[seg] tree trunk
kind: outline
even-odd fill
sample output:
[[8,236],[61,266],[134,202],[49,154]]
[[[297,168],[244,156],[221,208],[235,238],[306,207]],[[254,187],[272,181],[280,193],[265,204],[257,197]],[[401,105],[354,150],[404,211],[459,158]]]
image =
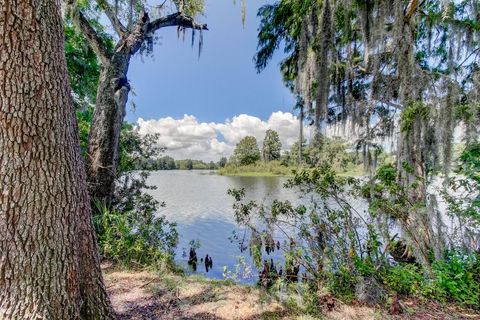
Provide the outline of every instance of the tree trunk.
[[85,174],[80,153],[78,132],[68,83],[64,47],[63,27],[59,3],[54,0],[37,1],[31,0],[0,0],[0,100],[0,319],[112,319],[113,315],[103,282],[97,254],[85,181]]
[[91,129],[89,140],[89,156],[87,160],[88,180],[89,194],[96,200],[100,201],[104,204],[109,204],[113,193],[119,154],[119,145],[120,133],[126,109],[126,105],[130,88],[126,76],[128,71],[129,61],[131,57],[129,53],[120,52],[113,55],[112,59],[103,68],[100,76],[95,109]]
[[94,201],[99,201],[108,206],[112,200],[119,154],[119,143],[121,127],[123,122],[130,87],[127,80],[127,75],[130,59],[135,53],[141,49],[143,44],[148,44],[153,34],[161,28],[175,26],[200,30],[208,30],[207,25],[195,23],[194,19],[180,12],[161,17],[151,21],[148,14],[144,9],[140,10],[135,25],[124,26],[114,10],[105,0],[99,5],[110,21],[120,40],[116,44],[112,52],[90,23],[88,18],[84,15],[74,0],[66,0],[67,7],[71,18],[80,29],[89,42],[103,66],[99,81],[96,104],[89,139],[89,146],[87,163],[88,183],[89,192]]
[[[400,132],[397,144],[397,167],[399,174],[398,181],[400,185],[405,186],[410,185],[415,182],[418,186],[411,193],[411,201],[413,202],[425,200],[426,187],[424,183],[425,173],[425,161],[427,151],[425,147],[427,120],[418,115],[414,120],[413,124],[408,132]],[[405,109],[411,104],[422,99],[420,89],[416,88],[421,82],[415,62],[415,53],[414,46],[416,25],[407,21],[402,20],[397,22],[401,25],[402,35],[398,40],[398,48],[399,52],[397,61],[398,75],[400,82],[400,98]],[[399,17],[403,16],[402,5],[398,4]],[[412,171],[408,171],[404,167],[406,163],[411,167]]]
[[299,152],[298,159],[298,166],[300,167],[302,166],[303,158],[302,160],[303,150],[303,140],[304,140],[303,136],[303,132],[304,112],[304,106],[303,101],[302,104],[300,106],[299,123],[300,121],[299,139],[299,143],[298,152]]
[[[427,117],[420,112],[412,120],[410,128],[401,131],[397,143],[397,152],[396,159],[398,175],[397,180],[399,185],[408,188],[408,201],[413,204],[406,212],[405,217],[399,220],[403,235],[410,245],[414,247],[415,256],[424,267],[431,273],[430,251],[434,248],[432,240],[434,234],[432,221],[427,209],[426,161],[430,150],[426,144],[429,133],[429,126]],[[420,103],[422,96],[421,92],[424,87],[422,78],[415,61],[415,36],[416,26],[412,20],[404,18],[404,6],[399,2],[395,6],[397,28],[402,34],[397,40],[397,67],[400,84],[399,89],[401,104],[406,108],[415,103]],[[404,126],[400,120],[400,127]]]
[[316,130],[315,135],[319,137],[326,134],[327,119],[328,113],[328,105],[330,76],[331,54],[331,46],[333,42],[332,16],[330,5],[328,0],[323,1],[322,9],[321,24],[319,32],[319,39],[317,63],[317,86],[315,104],[315,125]]

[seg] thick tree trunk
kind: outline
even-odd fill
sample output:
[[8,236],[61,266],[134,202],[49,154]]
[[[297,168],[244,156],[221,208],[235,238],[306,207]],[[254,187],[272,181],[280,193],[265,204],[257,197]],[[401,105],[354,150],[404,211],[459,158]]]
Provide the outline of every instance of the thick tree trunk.
[[85,174],[80,155],[78,132],[68,83],[63,38],[63,29],[59,3],[54,0],[37,1],[31,0],[0,0],[0,126],[0,319],[111,319],[113,315],[104,286],[98,260],[85,181]]
[[125,114],[126,105],[130,88],[127,79],[127,75],[130,57],[129,53],[120,52],[115,54],[107,65],[104,65],[100,76],[95,110],[89,140],[89,156],[87,160],[88,180],[88,184],[90,195],[96,200],[106,204],[110,203],[114,188],[119,152],[119,141],[121,128]]

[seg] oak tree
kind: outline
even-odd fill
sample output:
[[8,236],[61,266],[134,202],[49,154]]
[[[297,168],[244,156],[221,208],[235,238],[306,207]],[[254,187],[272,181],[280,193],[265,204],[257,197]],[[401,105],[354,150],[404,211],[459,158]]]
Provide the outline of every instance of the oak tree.
[[84,166],[80,154],[79,138],[68,80],[64,48],[64,35],[59,3],[54,0],[37,1],[29,0],[0,0],[0,7],[0,124],[0,319],[112,319],[113,314],[102,278],[92,223]]

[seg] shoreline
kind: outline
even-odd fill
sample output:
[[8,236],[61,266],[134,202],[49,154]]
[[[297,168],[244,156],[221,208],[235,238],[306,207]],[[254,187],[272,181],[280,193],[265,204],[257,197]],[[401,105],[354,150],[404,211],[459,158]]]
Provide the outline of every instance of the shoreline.
[[374,319],[480,319],[480,312],[469,309],[462,308],[458,305],[449,303],[441,304],[435,301],[400,297],[403,312],[395,315],[391,314],[386,306],[368,306],[357,302],[345,303],[326,294],[321,295],[319,302],[327,301],[319,314],[311,315],[306,311],[299,296],[283,302],[278,294],[253,285],[238,284],[231,281],[215,280],[198,276],[190,276],[148,271],[142,269],[136,270],[124,270],[106,265],[102,266],[107,289],[115,311],[119,320],[134,319],[180,319],[219,320],[250,319],[305,320],[328,319],[334,320],[349,319],[369,320]]

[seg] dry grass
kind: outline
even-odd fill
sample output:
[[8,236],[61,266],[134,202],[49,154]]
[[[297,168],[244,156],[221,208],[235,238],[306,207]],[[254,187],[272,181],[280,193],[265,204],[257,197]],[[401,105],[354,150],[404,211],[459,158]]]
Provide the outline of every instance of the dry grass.
[[327,319],[338,320],[417,319],[421,320],[454,319],[480,319],[480,314],[476,312],[462,309],[451,305],[443,306],[435,302],[404,301],[405,312],[400,315],[390,316],[386,310],[358,305],[346,305],[336,301],[333,310],[326,312],[321,318],[317,318],[298,314],[299,310],[288,310],[262,290],[256,287],[236,285],[226,282],[194,277],[185,277],[174,275],[160,275],[144,271],[120,271],[109,268],[105,270],[105,281],[115,310],[120,320],[130,319],[137,320],[157,319],[180,320],[184,319],[233,320],[237,319],[248,320],[260,319],[283,320],[291,319],[302,320]]
[[[120,319],[246,319],[262,319],[270,315],[276,315],[281,316],[284,311],[282,307],[274,301],[260,302],[261,289],[245,286],[238,286],[216,281],[203,280],[172,275],[159,276],[152,273],[144,272],[107,271],[104,276],[114,308]],[[283,319],[276,317],[271,319]]]

